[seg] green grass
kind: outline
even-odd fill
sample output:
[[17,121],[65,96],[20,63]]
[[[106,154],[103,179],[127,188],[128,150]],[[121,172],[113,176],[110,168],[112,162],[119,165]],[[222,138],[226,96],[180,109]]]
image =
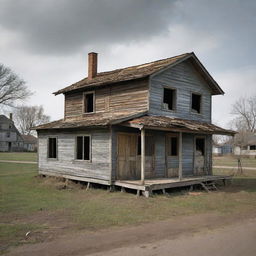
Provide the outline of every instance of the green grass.
[[[162,220],[178,216],[212,212],[223,213],[223,214],[256,210],[256,172],[246,172],[244,176],[234,178],[233,185],[222,189],[218,192],[208,194],[203,192],[198,195],[189,195],[187,190],[173,190],[170,196],[157,195],[148,199],[141,197],[137,198],[134,194],[117,192],[111,193],[103,189],[91,189],[87,191],[80,186],[70,184],[71,189],[65,189],[63,190],[57,189],[65,184],[57,180],[46,178],[37,178],[37,165],[6,163],[0,163],[0,237],[0,246],[3,250],[12,245],[29,242],[37,242],[45,232],[54,232],[59,229],[66,233],[71,230],[86,229],[92,230],[116,226],[121,226],[153,221]],[[25,239],[25,234],[29,231],[33,231],[31,237],[36,239]],[[216,174],[224,174],[222,170],[214,170]]]
[[[226,166],[237,167],[238,164],[237,161],[238,158],[235,156],[221,156],[217,157],[213,157],[213,165],[216,166]],[[247,158],[243,157],[242,159],[241,157],[241,162],[243,167],[255,167],[256,170],[256,158]]]
[[31,152],[14,152],[16,153],[10,152],[0,152],[0,160],[4,160],[19,161],[37,161],[37,153]]

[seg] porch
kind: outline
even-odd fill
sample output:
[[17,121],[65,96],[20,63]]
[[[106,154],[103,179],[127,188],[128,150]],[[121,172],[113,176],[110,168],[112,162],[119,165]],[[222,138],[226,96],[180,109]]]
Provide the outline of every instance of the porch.
[[205,176],[199,176],[183,177],[182,179],[176,178],[165,178],[149,179],[145,179],[143,184],[140,180],[116,180],[113,184],[113,185],[118,186],[122,188],[126,188],[130,189],[137,190],[137,193],[143,192],[146,197],[148,197],[151,195],[153,191],[157,190],[161,190],[165,191],[165,189],[173,188],[184,187],[202,184],[202,183],[213,182],[222,181],[225,186],[227,180],[232,180],[232,176],[212,175],[207,175]]

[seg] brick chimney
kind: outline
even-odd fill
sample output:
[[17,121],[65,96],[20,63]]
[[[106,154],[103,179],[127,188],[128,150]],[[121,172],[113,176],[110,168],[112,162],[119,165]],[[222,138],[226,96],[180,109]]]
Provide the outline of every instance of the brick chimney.
[[12,120],[13,118],[13,114],[11,112],[9,115],[9,119]]
[[92,79],[97,76],[97,53],[93,52],[90,52],[88,55],[88,79]]

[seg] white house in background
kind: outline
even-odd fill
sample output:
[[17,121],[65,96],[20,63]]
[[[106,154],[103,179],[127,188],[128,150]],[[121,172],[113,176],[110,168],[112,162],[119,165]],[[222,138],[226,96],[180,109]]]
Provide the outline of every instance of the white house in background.
[[237,155],[246,156],[254,158],[256,158],[256,134],[253,134],[249,136],[248,141],[245,146],[235,146],[234,150],[234,154]]

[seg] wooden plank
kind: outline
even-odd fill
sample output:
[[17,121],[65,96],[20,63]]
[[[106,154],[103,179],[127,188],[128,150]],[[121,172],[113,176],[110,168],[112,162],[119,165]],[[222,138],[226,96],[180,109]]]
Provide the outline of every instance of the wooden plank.
[[49,171],[39,171],[39,174],[46,175],[46,176],[61,177],[72,180],[76,180],[83,181],[90,183],[90,182],[93,183],[105,185],[110,185],[109,181],[107,180],[95,179],[87,177],[83,177],[72,175],[60,174],[56,174]]

